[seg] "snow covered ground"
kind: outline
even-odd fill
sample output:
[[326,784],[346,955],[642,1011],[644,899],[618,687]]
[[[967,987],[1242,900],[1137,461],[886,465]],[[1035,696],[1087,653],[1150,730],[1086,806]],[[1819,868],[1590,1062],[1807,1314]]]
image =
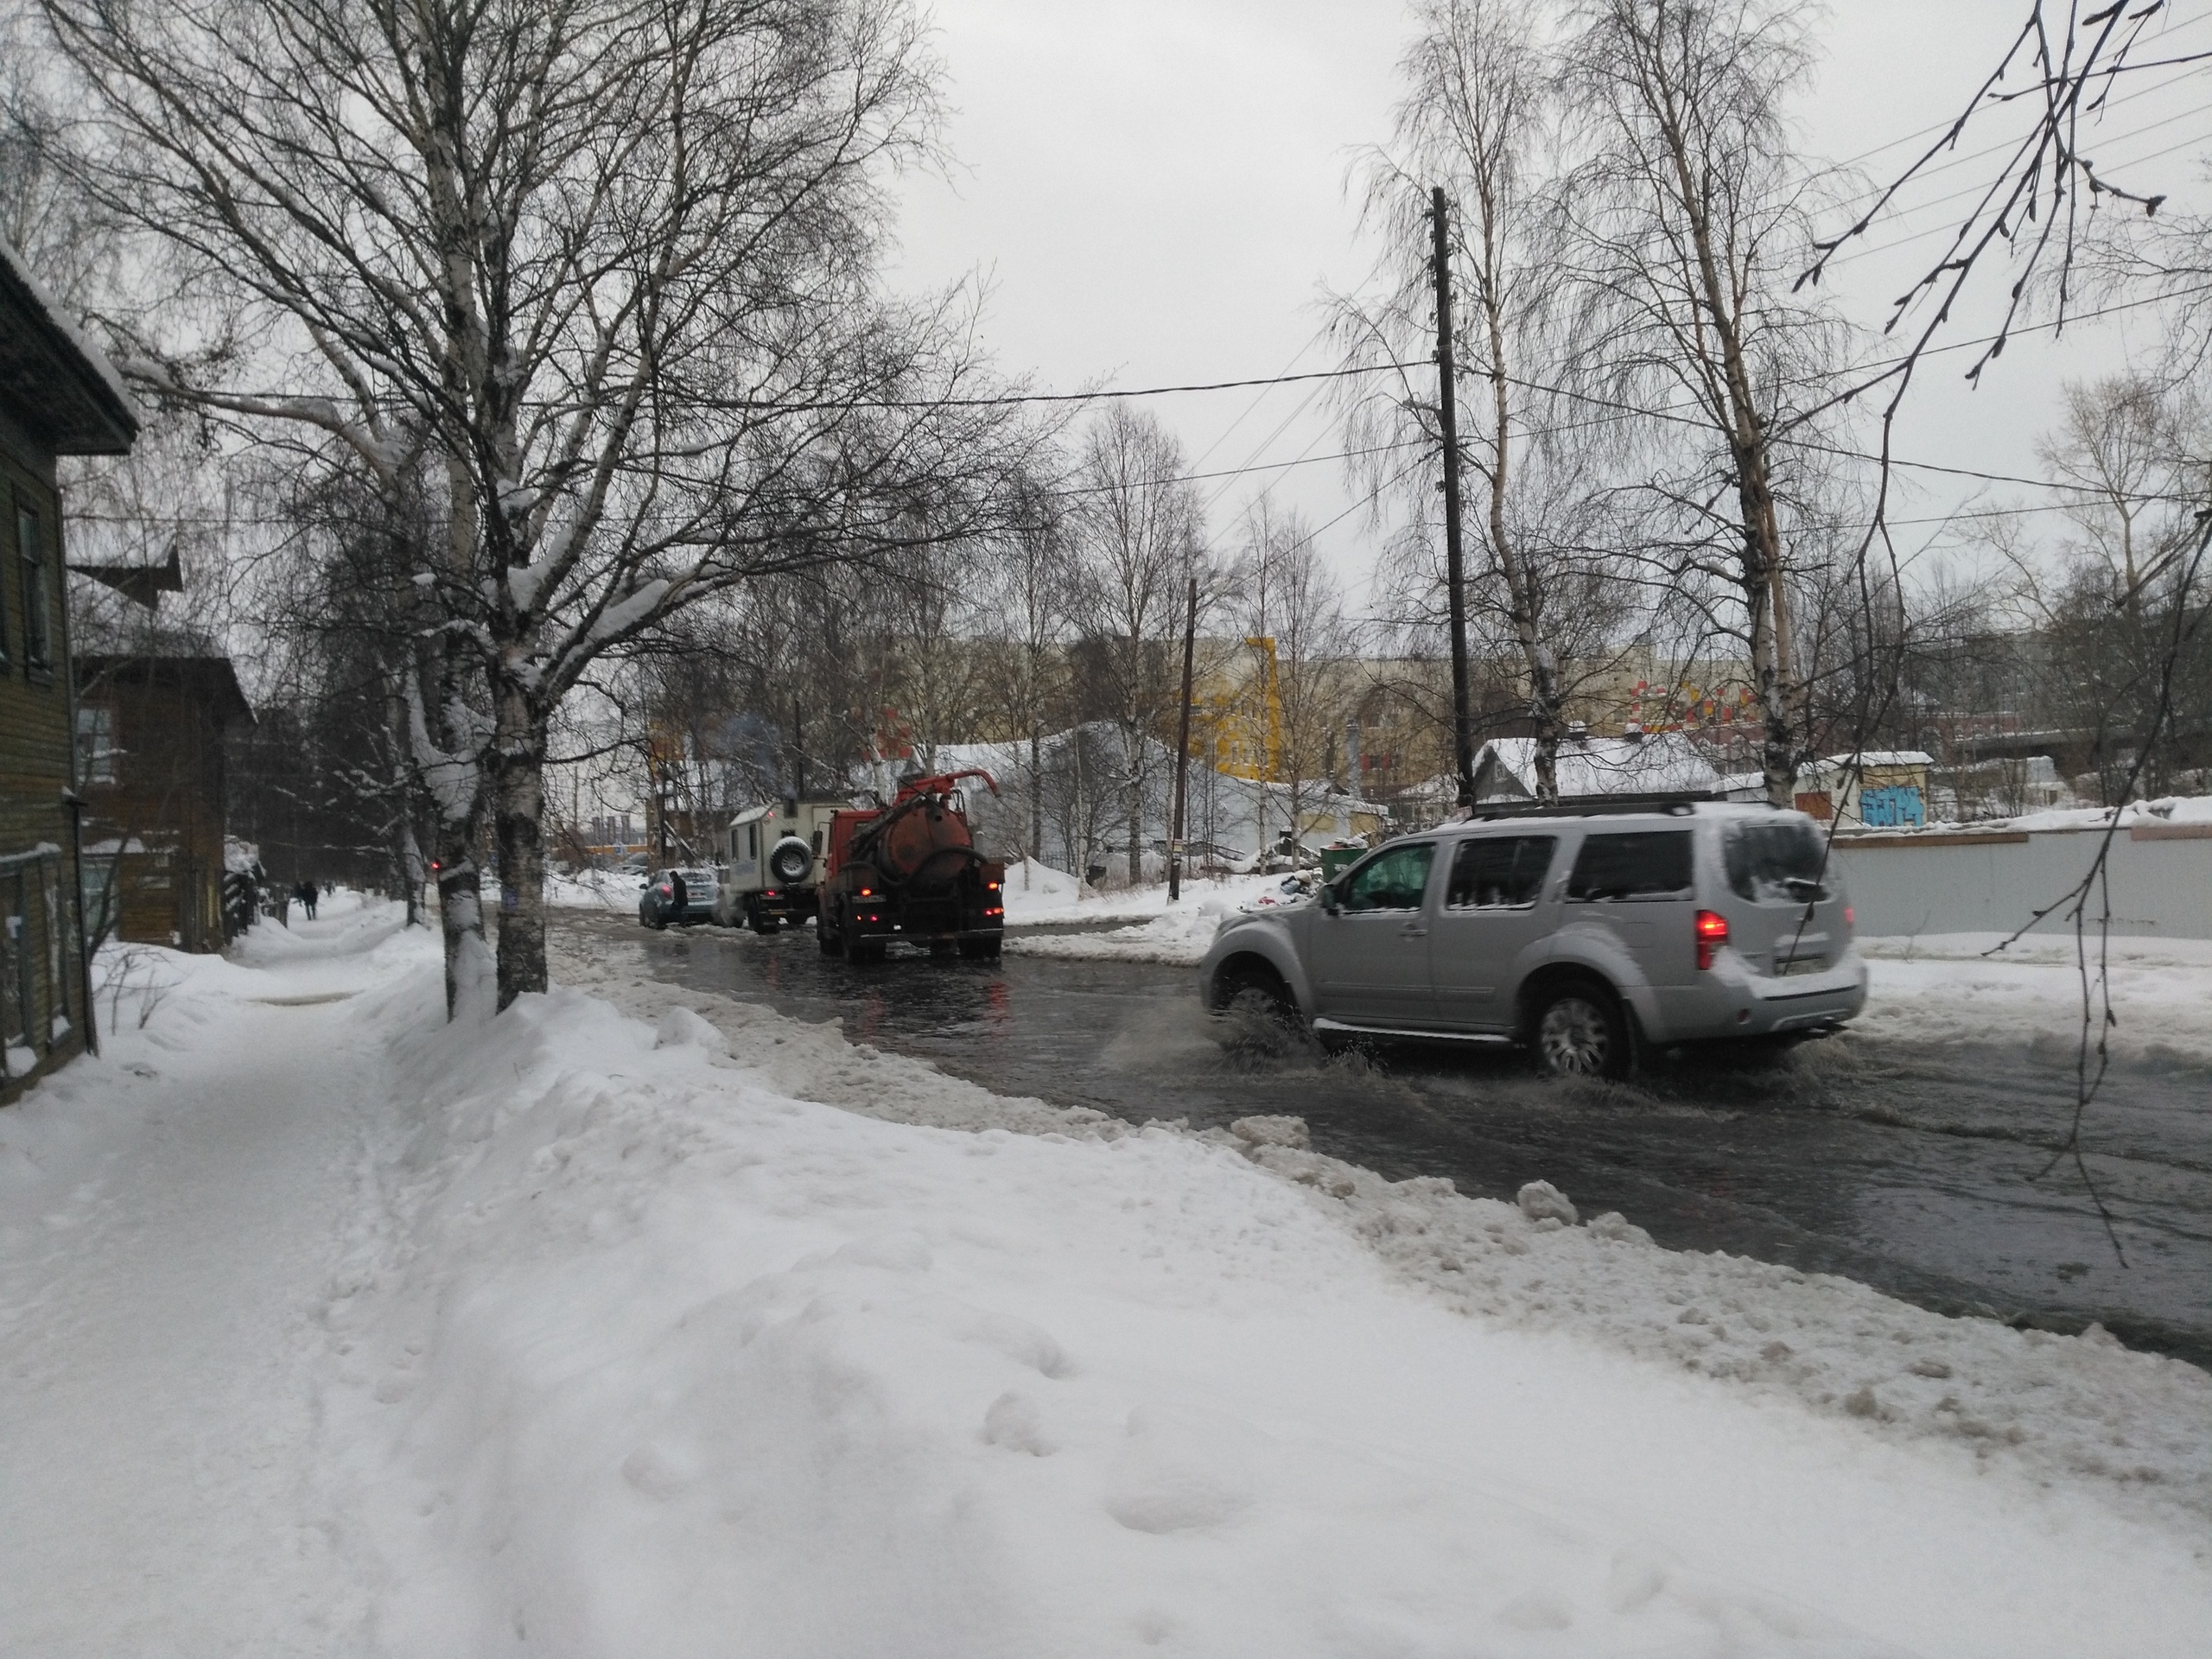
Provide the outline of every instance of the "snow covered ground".
[[1115,921],[1178,923],[1198,912],[1217,918],[1234,912],[1238,906],[1281,896],[1283,876],[1193,877],[1183,882],[1180,900],[1171,906],[1165,882],[1084,893],[1074,877],[1033,861],[1009,865],[1006,879],[1006,916],[1009,925],[1094,924]]
[[544,897],[548,906],[564,909],[606,910],[626,914],[635,913],[643,886],[642,877],[636,872],[616,870],[582,870],[571,876],[548,872],[545,881]]
[[[2034,935],[2005,944],[1997,934],[1955,934],[1859,940],[1873,974],[1869,1005],[1855,1027],[1864,1034],[1924,1040],[2020,1040],[2070,1057],[2078,1045],[2083,1009],[2083,979],[2072,937]],[[2103,962],[2115,1024],[2106,1033],[2111,1052],[2134,1059],[2212,1065],[2212,942],[2113,938]],[[2087,957],[2093,1026],[2102,1018],[2099,946],[2091,938]]]
[[480,1027],[442,1025],[435,938],[367,908],[251,937],[237,963],[159,955],[169,988],[124,1007],[106,1053],[41,1086],[0,1123],[0,1653],[737,1655],[2198,1654],[2212,1619],[2212,1377],[2114,1344],[1938,1318],[1835,1279],[1655,1248],[1618,1217],[1584,1221],[1541,1188],[1516,1207],[1381,1178],[1306,1151],[1294,1119],[1255,1119],[1205,1135],[1014,1101],[767,1011],[643,983],[608,956],[563,965],[564,987]]
[[2130,804],[2119,809],[2078,807],[2050,808],[2008,818],[1930,824],[1926,827],[1928,833],[2051,831],[2102,828],[2116,820],[2122,828],[2140,823],[2212,823],[2212,796],[2170,797]]

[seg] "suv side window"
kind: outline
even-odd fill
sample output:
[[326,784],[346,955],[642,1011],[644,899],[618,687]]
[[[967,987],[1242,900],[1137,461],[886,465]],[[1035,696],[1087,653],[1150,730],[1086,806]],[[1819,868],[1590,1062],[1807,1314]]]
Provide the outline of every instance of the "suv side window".
[[1422,842],[1387,849],[1356,869],[1346,884],[1341,906],[1347,911],[1418,910],[1421,904],[1435,849],[1433,842]]
[[1522,907],[1536,904],[1557,845],[1556,836],[1479,836],[1461,841],[1455,850],[1446,898],[1446,906],[1481,908]]
[[1576,859],[1567,896],[1573,901],[1688,897],[1693,887],[1692,835],[1688,830],[1590,835],[1585,838]]

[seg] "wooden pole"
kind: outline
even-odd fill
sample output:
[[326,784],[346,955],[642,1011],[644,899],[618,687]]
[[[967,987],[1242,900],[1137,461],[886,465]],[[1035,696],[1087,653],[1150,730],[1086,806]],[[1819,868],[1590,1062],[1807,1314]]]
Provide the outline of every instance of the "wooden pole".
[[1433,270],[1436,301],[1440,424],[1443,446],[1443,490],[1452,678],[1454,761],[1459,804],[1463,807],[1472,805],[1474,796],[1472,768],[1473,746],[1465,603],[1459,468],[1452,330],[1447,203],[1443,188],[1433,191]]
[[1168,877],[1170,902],[1179,901],[1186,823],[1187,770],[1193,677],[1195,627],[1198,602],[1198,585],[1194,575],[1189,580],[1185,630],[1183,645],[1182,685],[1178,731],[1177,756],[1169,849]]

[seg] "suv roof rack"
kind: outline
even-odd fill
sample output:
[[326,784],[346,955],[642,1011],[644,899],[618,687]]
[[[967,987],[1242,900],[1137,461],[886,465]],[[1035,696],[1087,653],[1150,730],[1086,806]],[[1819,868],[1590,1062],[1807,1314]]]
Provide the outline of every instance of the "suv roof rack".
[[1672,816],[1691,816],[1698,804],[1722,804],[1722,798],[1707,791],[1616,794],[1593,799],[1553,804],[1529,801],[1478,803],[1466,810],[1459,821],[1468,822],[1529,817],[1568,817],[1659,813]]

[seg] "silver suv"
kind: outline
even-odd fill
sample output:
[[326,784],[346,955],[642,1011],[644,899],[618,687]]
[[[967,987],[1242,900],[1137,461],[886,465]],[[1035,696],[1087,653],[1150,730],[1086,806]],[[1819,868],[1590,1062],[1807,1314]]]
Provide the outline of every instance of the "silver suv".
[[1687,802],[1629,811],[1526,810],[1445,826],[1389,842],[1339,874],[1308,904],[1236,916],[1223,925],[1200,969],[1204,998],[1217,1011],[1255,993],[1329,1042],[1375,1034],[1529,1045],[1554,1073],[1622,1077],[1632,1069],[1638,1046],[1814,1033],[1838,1028],[1864,1007],[1868,971],[1852,943],[1853,914],[1820,830],[1805,815],[1760,806]]

